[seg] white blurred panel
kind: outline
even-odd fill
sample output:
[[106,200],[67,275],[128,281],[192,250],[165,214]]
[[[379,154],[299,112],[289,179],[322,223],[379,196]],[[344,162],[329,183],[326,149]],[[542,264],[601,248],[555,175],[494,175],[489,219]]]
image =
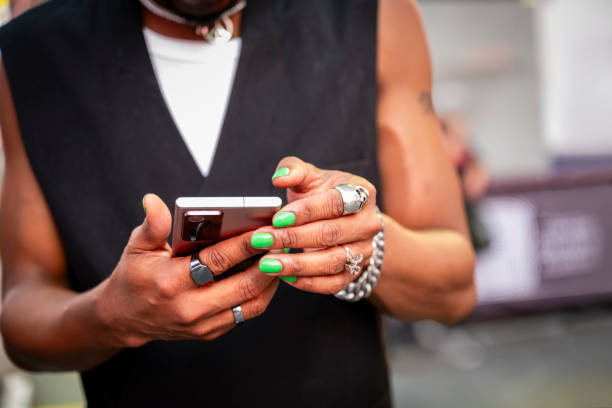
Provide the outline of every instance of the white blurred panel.
[[536,212],[530,203],[522,199],[506,197],[485,199],[480,206],[483,221],[487,226],[491,239],[491,246],[478,254],[476,269],[476,282],[479,304],[508,300],[514,301],[528,298],[537,291],[540,281],[536,251],[537,245],[537,239]]
[[556,154],[612,154],[612,0],[542,0],[538,4],[536,21],[540,60],[540,73],[543,133],[550,151]]

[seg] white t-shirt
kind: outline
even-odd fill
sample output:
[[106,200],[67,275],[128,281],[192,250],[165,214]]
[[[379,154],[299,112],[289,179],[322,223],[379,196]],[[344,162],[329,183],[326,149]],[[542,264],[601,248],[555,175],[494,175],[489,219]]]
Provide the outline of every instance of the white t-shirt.
[[232,88],[241,48],[241,38],[235,38],[224,44],[210,44],[204,41],[181,40],[165,36],[144,27],[143,32],[146,44],[161,91],[170,113],[186,145],[203,176],[208,176],[221,131]]

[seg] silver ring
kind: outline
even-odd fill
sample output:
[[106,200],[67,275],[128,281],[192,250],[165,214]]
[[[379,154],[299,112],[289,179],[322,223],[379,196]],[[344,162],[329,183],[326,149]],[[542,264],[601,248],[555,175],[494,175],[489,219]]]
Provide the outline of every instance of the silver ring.
[[341,193],[343,202],[344,209],[343,214],[349,214],[359,212],[367,202],[369,198],[369,192],[364,187],[360,186],[355,186],[348,184],[341,184],[333,187]]
[[242,305],[238,305],[234,307],[233,306],[232,310],[234,318],[235,325],[239,325],[245,322],[245,320],[241,306]]
[[190,265],[190,275],[193,280],[196,284],[200,286],[208,284],[214,280],[214,275],[208,267],[204,264],[200,262],[199,257],[197,252],[192,255]]
[[346,254],[346,263],[344,267],[346,271],[350,273],[351,276],[357,276],[361,272],[361,268],[360,264],[363,260],[363,255],[361,254],[354,255],[350,249],[346,246],[339,245],[345,250]]

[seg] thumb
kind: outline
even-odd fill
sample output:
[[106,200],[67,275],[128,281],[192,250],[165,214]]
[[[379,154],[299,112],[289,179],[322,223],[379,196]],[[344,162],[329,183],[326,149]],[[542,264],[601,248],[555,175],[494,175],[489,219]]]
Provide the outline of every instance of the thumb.
[[300,159],[294,156],[289,156],[282,159],[277,166],[277,169],[272,178],[273,185],[278,188],[288,188],[298,193],[304,193],[315,189],[321,185],[323,181],[321,176],[324,172],[315,166]]
[[130,239],[130,243],[133,247],[144,250],[151,250],[163,248],[167,247],[167,242],[171,229],[172,218],[169,209],[161,199],[156,194],[146,194],[143,198],[143,205],[146,215],[145,219],[141,225],[135,229]]

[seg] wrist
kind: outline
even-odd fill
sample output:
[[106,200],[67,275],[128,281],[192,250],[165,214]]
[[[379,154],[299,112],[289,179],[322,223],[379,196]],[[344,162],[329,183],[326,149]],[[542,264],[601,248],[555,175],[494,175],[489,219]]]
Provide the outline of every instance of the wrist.
[[89,336],[89,340],[96,348],[109,350],[114,349],[118,350],[125,347],[122,342],[116,330],[117,326],[116,321],[109,309],[105,297],[105,289],[109,280],[106,279],[97,286],[90,290],[79,295],[68,309],[72,309],[72,318],[78,321],[78,326],[83,328],[85,333]]

